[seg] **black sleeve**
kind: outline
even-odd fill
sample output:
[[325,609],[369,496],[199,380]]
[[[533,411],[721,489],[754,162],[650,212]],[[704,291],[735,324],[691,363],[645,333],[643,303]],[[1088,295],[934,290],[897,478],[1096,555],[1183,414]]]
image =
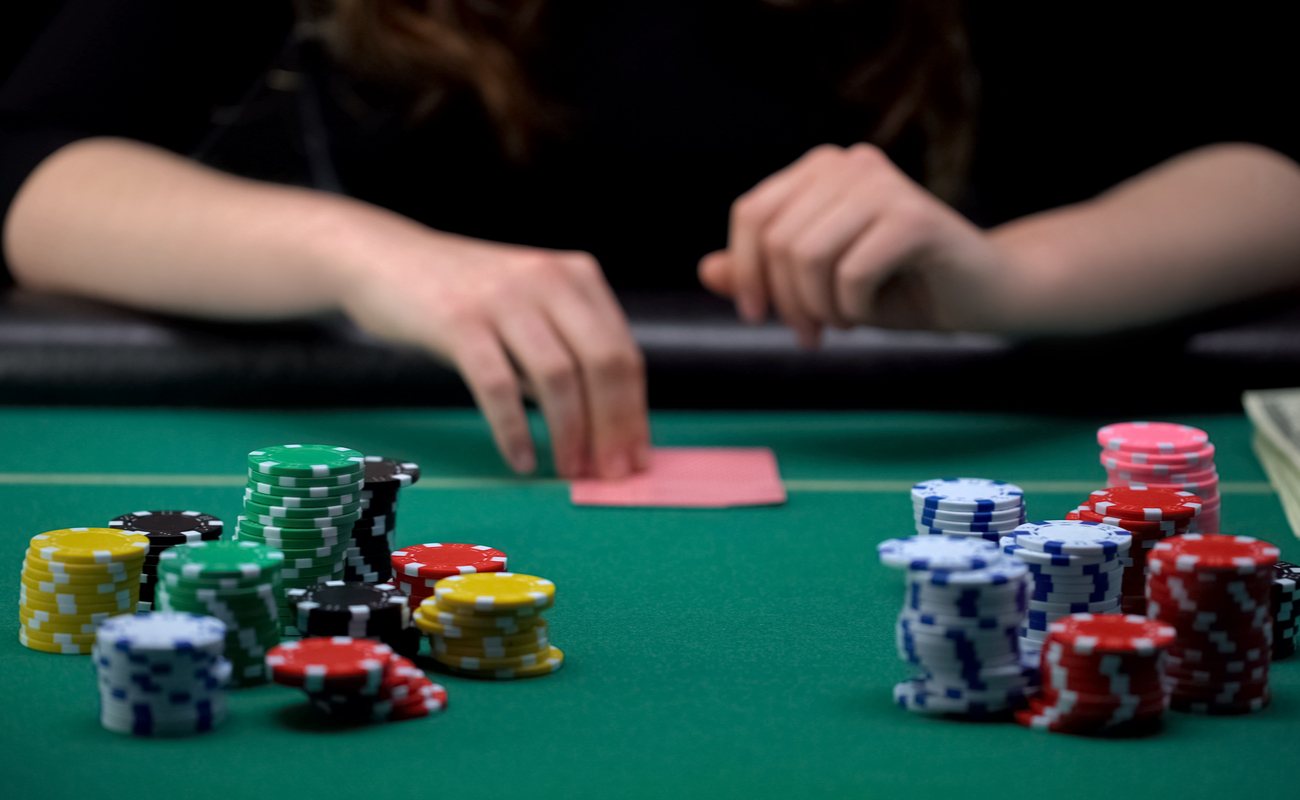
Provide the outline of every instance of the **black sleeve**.
[[[180,153],[192,151],[208,128],[214,108],[235,104],[267,67],[283,44],[292,24],[292,8],[286,0],[224,0],[218,3],[181,0],[64,0],[62,8],[29,46],[0,88],[0,224],[4,221],[16,193],[31,172],[51,153],[78,139],[96,136],[119,136],[152,143]],[[0,288],[12,281],[0,247]]]
[[1035,211],[1084,200],[1175,155],[1210,143],[1251,141],[1295,158],[1300,155],[1300,130],[1291,111],[1300,73],[1300,58],[1282,14],[1250,3],[1243,7],[1186,4],[1152,10],[1138,3],[1125,6],[1122,13],[1081,4],[978,4],[972,20],[972,43],[983,82],[983,106],[978,134],[973,185],[980,223],[994,224]]

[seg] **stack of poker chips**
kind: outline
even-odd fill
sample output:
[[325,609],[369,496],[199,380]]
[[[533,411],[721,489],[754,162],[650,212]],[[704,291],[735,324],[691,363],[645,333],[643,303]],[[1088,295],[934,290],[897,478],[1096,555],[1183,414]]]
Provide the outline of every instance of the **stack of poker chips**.
[[418,650],[420,633],[411,626],[411,612],[405,595],[394,584],[370,584],[340,581],[328,581],[311,587],[290,589],[285,593],[294,612],[297,629],[303,637],[343,636],[381,640],[400,654],[413,655]]
[[902,708],[922,714],[946,714],[977,718],[999,715],[1022,705],[1035,682],[1034,674],[1023,666],[1018,647],[1018,632],[1026,610],[1028,571],[1023,563],[1001,553],[996,543],[960,536],[926,536],[888,540],[877,546],[880,559],[886,565],[905,570],[906,583],[905,602],[896,624],[896,642],[900,657],[915,670],[915,677],[894,686],[894,701]]
[[282,594],[279,577],[284,557],[280,551],[252,542],[220,540],[211,542],[198,542],[169,548],[160,556],[157,604],[160,609],[214,616],[226,625],[225,654],[232,664],[231,684],[236,687],[254,685],[265,681],[265,654],[281,640],[277,601]]
[[140,580],[138,611],[149,611],[154,601],[158,558],[163,551],[172,546],[198,541],[211,541],[219,539],[223,532],[223,522],[217,517],[197,511],[155,510],[151,511],[141,510],[115,517],[107,523],[111,528],[147,535],[150,544],[149,551],[145,558]]
[[70,528],[46,532],[32,537],[21,570],[19,606],[19,641],[28,648],[48,653],[89,654],[94,644],[96,624],[111,616],[134,611],[138,600],[141,570],[150,542],[145,536],[104,528]]
[[1161,671],[1161,655],[1175,640],[1174,628],[1138,615],[1070,615],[1052,624],[1041,655],[1042,691],[1015,717],[1020,724],[1037,729],[1074,734],[1120,734],[1152,732],[1159,725],[1168,702]]
[[1129,554],[1130,562],[1122,576],[1121,607],[1124,613],[1146,615],[1145,587],[1148,553],[1158,542],[1170,537],[1187,533],[1200,508],[1200,498],[1188,492],[1168,489],[1153,489],[1140,485],[1127,487],[1113,487],[1092,492],[1084,503],[1068,516],[1084,521],[1111,525],[1128,531],[1134,540]]
[[345,553],[345,580],[350,582],[379,583],[389,581],[392,575],[390,557],[395,544],[396,516],[399,490],[418,482],[420,475],[419,465],[413,462],[401,462],[379,456],[366,456],[364,464],[364,481],[361,516],[352,528],[351,541]]
[[[281,577],[285,588],[305,588],[322,581],[344,578],[344,555],[352,541],[352,528],[361,515],[364,455],[348,448],[315,444],[289,444],[254,450],[248,454],[248,482],[244,493],[243,516],[239,516],[237,539],[264,544],[282,551],[285,557]],[[292,613],[284,596],[279,599],[282,623],[288,628],[293,624]]]
[[449,577],[438,582],[434,597],[424,601],[415,614],[415,625],[430,637],[433,660],[453,671],[482,678],[511,679],[541,676],[557,671],[564,664],[564,652],[550,644],[547,625],[540,613],[554,604],[555,586],[551,581],[535,576],[504,572],[482,572]]
[[1290,562],[1280,561],[1276,564],[1272,590],[1273,628],[1273,642],[1272,659],[1275,661],[1295,656],[1297,635],[1300,628],[1300,566]]
[[353,722],[399,721],[429,716],[445,708],[448,700],[446,688],[429,680],[411,661],[396,654],[386,645],[374,640],[338,636],[307,638],[275,647],[267,656],[267,666],[275,683],[302,689],[308,694],[313,706],[342,721]]
[[1176,639],[1169,648],[1166,669],[1171,706],[1176,710],[1212,714],[1237,714],[1255,712],[1267,706],[1270,700],[1269,677],[1273,631],[1272,612],[1272,588],[1279,551],[1275,546],[1250,537],[1208,534],[1186,534],[1159,543],[1151,552],[1147,588],[1149,617],[1175,627]]
[[1027,613],[1020,632],[1022,649],[1029,653],[1039,651],[1047,638],[1051,623],[1066,615],[1082,613],[1107,614],[1121,611],[1122,576],[1132,544],[1131,534],[1120,528],[1102,523],[1068,520],[1030,522],[1017,528],[1000,542],[1004,552],[1025,562],[1032,579]]
[[952,535],[979,538],[995,542],[1003,535],[1024,522],[1026,512],[1022,490],[1017,486],[1005,482],[979,478],[940,478],[919,483],[912,487],[914,518],[917,535]]
[[171,736],[195,734],[212,730],[227,717],[226,688],[232,664],[222,657],[227,629],[219,620],[208,616],[174,613],[144,613],[112,617],[98,627],[94,655],[99,685],[102,726],[114,732],[146,736]]
[[434,542],[408,546],[391,553],[392,581],[408,595],[409,608],[416,610],[426,598],[432,597],[438,581],[456,575],[485,572],[502,572],[506,570],[508,558],[504,552],[490,546],[461,543],[443,543]]
[[1191,426],[1164,422],[1125,422],[1105,426],[1098,430],[1097,440],[1102,449],[1101,462],[1106,469],[1108,486],[1144,487],[1189,492],[1201,498],[1203,504],[1196,519],[1192,523],[1191,532],[1217,533],[1219,529],[1221,504],[1218,473],[1214,462],[1215,448],[1205,431]]

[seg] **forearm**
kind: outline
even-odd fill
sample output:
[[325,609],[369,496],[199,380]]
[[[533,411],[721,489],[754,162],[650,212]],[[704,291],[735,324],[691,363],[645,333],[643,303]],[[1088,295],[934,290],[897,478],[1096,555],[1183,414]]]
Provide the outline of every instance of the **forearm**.
[[1219,145],[1187,153],[1120,185],[1092,201],[1023,218],[994,229],[990,235],[1011,257],[1006,326],[1016,331],[1061,332],[1110,329],[1147,323],[1300,284],[1300,168],[1280,154],[1250,145]]
[[139,307],[213,318],[274,319],[337,308],[345,277],[339,253],[350,215],[388,214],[359,203],[313,191],[273,185],[226,175],[151,146],[118,139],[91,139],[65,147],[46,160],[25,182],[4,222],[6,254],[18,284],[37,289],[88,296]]

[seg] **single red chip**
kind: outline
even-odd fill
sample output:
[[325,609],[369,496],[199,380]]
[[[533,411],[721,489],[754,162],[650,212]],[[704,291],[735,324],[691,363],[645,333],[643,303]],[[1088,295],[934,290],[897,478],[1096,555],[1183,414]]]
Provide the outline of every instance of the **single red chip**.
[[275,682],[304,689],[313,692],[356,689],[375,691],[381,684],[393,652],[389,646],[376,640],[345,637],[309,637],[296,642],[289,642],[276,646],[267,654],[266,661]]
[[439,579],[460,574],[483,572],[505,572],[508,558],[504,552],[489,546],[460,543],[427,543],[405,547],[392,553],[392,564],[394,572],[401,576],[412,578],[428,578]]
[[1094,491],[1089,495],[1088,504],[1098,515],[1126,518],[1143,521],[1166,521],[1189,520],[1199,513],[1202,503],[1198,496],[1188,492],[1149,488],[1144,485],[1137,484],[1127,487],[1111,487]]
[[1226,570],[1246,573],[1263,568],[1272,568],[1277,562],[1281,551],[1275,546],[1252,537],[1217,534],[1185,534],[1161,541],[1153,547],[1148,557],[1149,562],[1159,562],[1177,572],[1190,572],[1204,570]]
[[1049,626],[1048,642],[1057,642],[1068,651],[1082,654],[1099,653],[1155,653],[1174,643],[1176,632],[1173,627],[1160,622],[1133,615],[1107,614],[1075,614],[1063,617]]

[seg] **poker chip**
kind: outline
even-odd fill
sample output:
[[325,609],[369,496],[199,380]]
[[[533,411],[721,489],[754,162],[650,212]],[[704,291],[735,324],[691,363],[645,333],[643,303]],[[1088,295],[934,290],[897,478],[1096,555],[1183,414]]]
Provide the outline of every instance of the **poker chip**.
[[[348,578],[348,556],[353,545],[354,529],[364,516],[365,457],[354,449],[326,444],[299,445],[295,444],[265,447],[248,453],[248,471],[241,514],[236,523],[236,539],[278,549],[286,555],[279,576],[284,592],[310,588],[318,583]],[[297,619],[285,593],[276,600],[279,619],[286,632],[293,633]]]
[[266,665],[275,683],[302,688],[310,692],[343,691],[377,692],[394,651],[388,646],[379,641],[342,636],[328,637],[312,637],[280,644],[270,650],[266,656]]
[[921,482],[912,487],[913,506],[937,511],[960,512],[993,512],[1020,508],[1023,504],[1023,491],[1017,486],[1006,482],[977,478],[943,478]]
[[405,487],[415,484],[420,479],[420,466],[414,462],[397,460],[380,456],[366,456],[364,460],[365,483],[370,488],[375,488],[382,485],[391,484],[401,487]]
[[550,642],[549,628],[539,613],[554,603],[555,586],[551,581],[539,577],[506,572],[482,572],[449,576],[436,582],[433,596],[423,599],[413,616],[414,626],[429,637],[433,659],[447,670],[479,677],[505,680],[542,676],[561,669],[565,653]]
[[1273,628],[1272,658],[1275,662],[1295,655],[1297,635],[1300,631],[1300,566],[1290,562],[1278,561],[1274,568],[1274,575],[1271,590],[1271,601]]
[[451,576],[484,572],[503,572],[507,569],[508,557],[502,550],[484,545],[464,543],[442,543],[433,542],[409,546],[391,552],[392,580],[408,594],[410,608],[417,609],[425,599],[432,596],[437,581]]
[[1048,554],[1069,555],[1122,555],[1128,551],[1132,542],[1132,536],[1121,528],[1100,523],[1061,521],[1044,521],[1025,524],[1015,528],[1010,535],[1018,545],[1027,549]]
[[980,718],[1002,715],[1023,704],[1034,683],[1033,672],[1022,667],[1018,633],[1028,606],[1027,590],[1029,573],[1024,564],[1000,553],[996,544],[978,539],[949,536],[926,536],[885,541],[877,549],[883,564],[904,570],[905,584],[904,601],[894,627],[898,656],[914,672],[911,678],[894,686],[894,701],[902,708],[917,713]]
[[295,616],[297,630],[303,637],[341,636],[375,639],[384,642],[401,655],[413,655],[419,644],[419,633],[411,627],[411,615],[406,597],[396,585],[384,583],[370,584],[333,580],[316,584],[312,587],[289,589],[286,595]]
[[235,686],[254,685],[266,681],[265,652],[280,642],[279,599],[282,594],[280,576],[286,559],[282,551],[248,541],[218,540],[173,547],[159,557],[155,604],[159,610],[207,615],[217,618],[227,627],[225,654],[231,665],[230,683]]
[[895,568],[918,571],[939,571],[943,572],[966,571],[986,568],[1001,560],[998,544],[981,540],[957,536],[919,536],[903,539],[886,540],[877,546],[877,553],[882,563]]
[[451,576],[438,581],[434,593],[440,607],[457,612],[481,612],[493,614],[508,614],[516,610],[546,609],[553,604],[555,587],[551,581],[536,576],[509,572],[484,572]]
[[93,646],[95,626],[109,616],[134,611],[139,598],[142,571],[148,547],[148,539],[143,535],[106,528],[70,528],[46,532],[32,537],[22,564],[19,580],[19,642],[28,648],[42,652],[66,654],[88,654]]
[[33,536],[29,548],[41,558],[53,562],[62,562],[72,564],[99,564],[116,562],[135,563],[144,556],[149,547],[149,540],[143,535],[127,533],[109,528],[87,528],[83,527],[54,530]]
[[251,451],[248,455],[248,467],[251,474],[283,477],[306,478],[330,478],[349,477],[354,481],[361,475],[365,458],[360,452],[344,447],[320,444],[287,444],[273,446]]
[[227,635],[225,624],[211,616],[155,612],[111,617],[100,624],[94,637],[93,651],[100,699],[100,722],[107,730],[139,736],[183,736],[211,731],[227,717],[226,688],[231,676],[231,663],[222,656]]
[[144,534],[149,539],[149,553],[144,562],[140,580],[139,603],[149,604],[153,603],[157,579],[157,557],[168,548],[178,545],[201,541],[213,541],[221,538],[224,527],[222,520],[215,516],[197,511],[167,510],[141,510],[117,516],[107,522],[109,527],[119,530]]
[[1145,521],[1161,521],[1190,520],[1199,512],[1201,504],[1200,498],[1189,492],[1152,489],[1141,486],[1111,487],[1094,491],[1090,496],[1089,505],[1093,511],[1104,516],[1112,516]]
[[1190,426],[1164,422],[1137,421],[1111,424],[1100,428],[1097,435],[1098,443],[1103,449],[1112,451],[1160,454],[1177,454],[1202,451],[1209,443],[1209,436],[1205,431]]
[[1146,592],[1149,616],[1173,627],[1177,634],[1168,651],[1171,707],[1181,711],[1209,714],[1237,714],[1258,711],[1269,703],[1269,670],[1276,627],[1273,608],[1279,551],[1275,546],[1252,537],[1208,534],[1185,534],[1159,542],[1150,552]]

